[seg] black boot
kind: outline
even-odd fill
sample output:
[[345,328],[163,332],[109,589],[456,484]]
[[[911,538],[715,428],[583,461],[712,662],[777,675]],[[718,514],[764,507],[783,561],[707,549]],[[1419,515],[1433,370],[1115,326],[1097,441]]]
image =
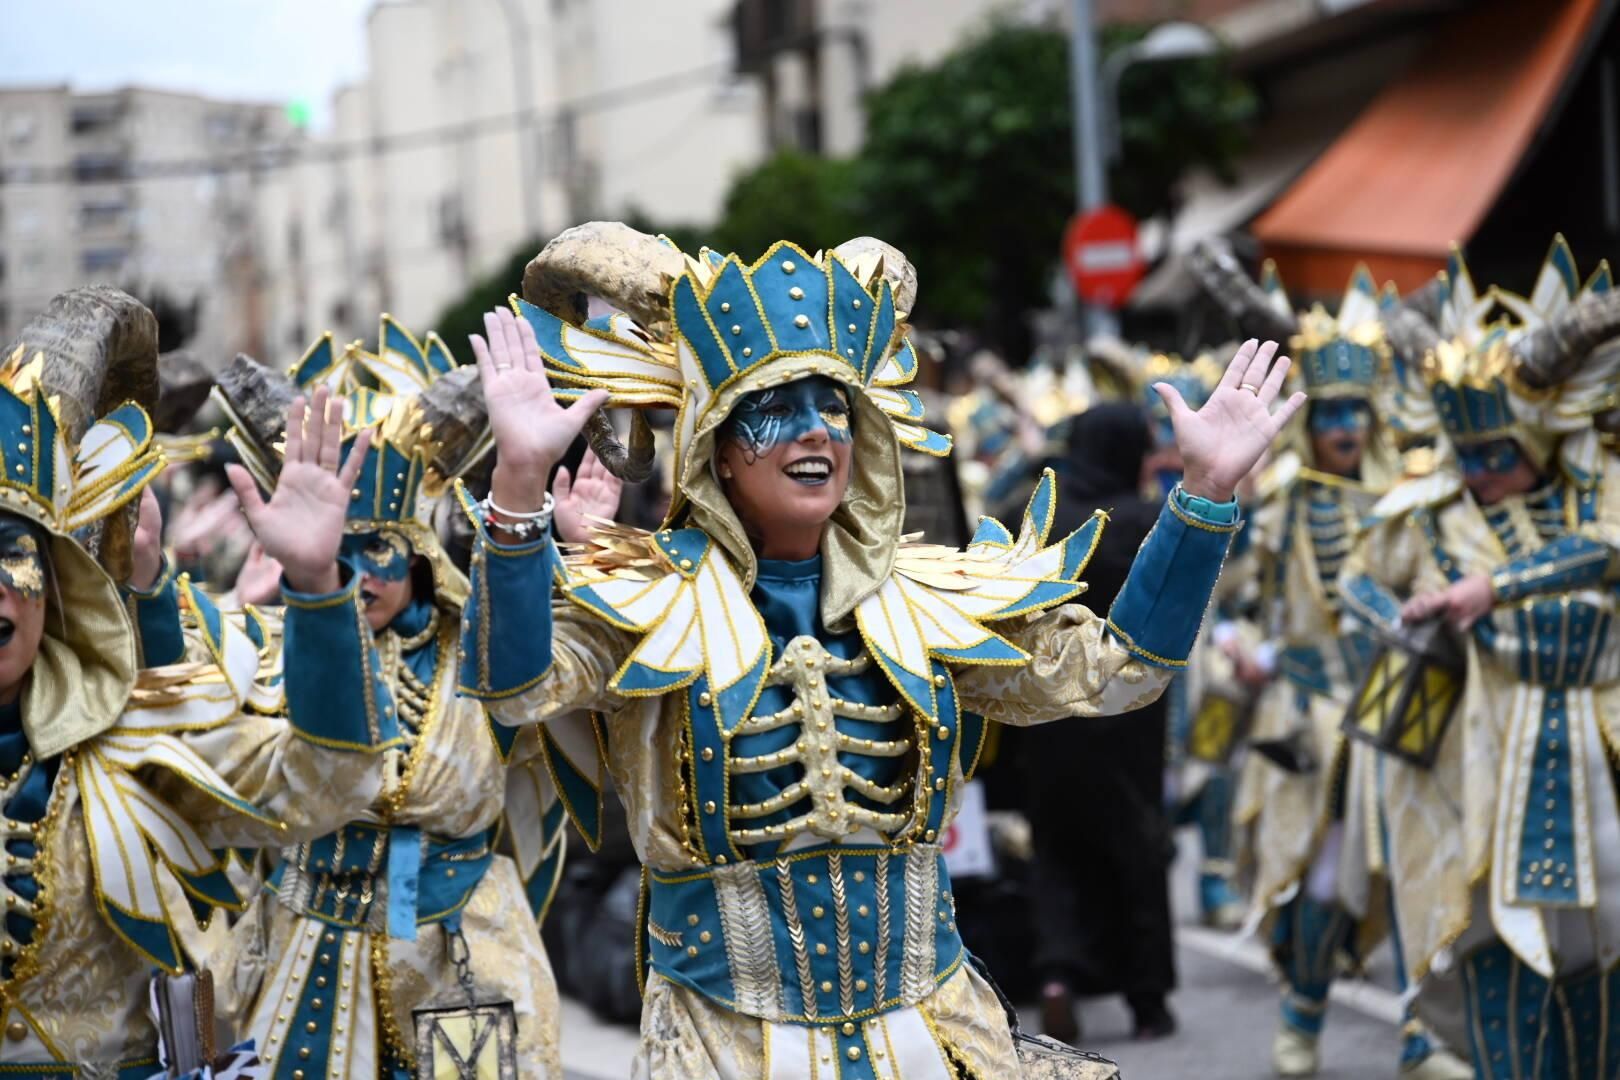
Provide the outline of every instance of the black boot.
[[1076,1007],[1072,994],[1067,986],[1061,982],[1051,981],[1044,985],[1042,993],[1042,1030],[1045,1035],[1059,1042],[1076,1046],[1081,1036],[1081,1030]]
[[1156,1040],[1172,1036],[1177,1031],[1177,1023],[1173,1014],[1169,1011],[1163,994],[1128,994],[1127,1002],[1133,1014],[1134,1037],[1140,1041]]

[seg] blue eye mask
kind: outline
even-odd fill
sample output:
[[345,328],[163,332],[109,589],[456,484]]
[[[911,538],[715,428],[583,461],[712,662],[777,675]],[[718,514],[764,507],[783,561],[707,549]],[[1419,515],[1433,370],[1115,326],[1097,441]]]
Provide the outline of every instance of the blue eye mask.
[[1327,435],[1345,433],[1359,433],[1368,429],[1371,422],[1371,410],[1365,402],[1351,399],[1334,399],[1313,403],[1309,412],[1308,427],[1312,435]]
[[1524,460],[1523,452],[1515,441],[1508,439],[1500,439],[1487,442],[1457,447],[1459,463],[1466,477],[1487,474],[1501,474],[1510,472],[1519,466]]
[[393,530],[382,530],[368,533],[344,535],[340,550],[340,560],[349,566],[354,573],[387,582],[397,582],[405,579],[410,571],[412,552],[408,541],[403,534]]
[[793,442],[818,429],[824,430],[831,441],[846,442],[851,440],[850,412],[844,390],[834,380],[821,376],[815,376],[743,395],[720,427],[719,437],[738,443],[750,465],[782,444]]
[[35,599],[45,594],[45,564],[40,544],[33,529],[19,520],[8,517],[0,520],[0,586],[11,588],[24,598]]

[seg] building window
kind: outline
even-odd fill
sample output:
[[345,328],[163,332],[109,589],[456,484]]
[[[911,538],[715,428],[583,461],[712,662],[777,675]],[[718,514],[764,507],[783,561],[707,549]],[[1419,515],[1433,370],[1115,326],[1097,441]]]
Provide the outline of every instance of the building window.
[[81,253],[81,269],[86,274],[107,274],[116,273],[124,266],[128,253],[124,248],[88,248]]
[[125,222],[128,212],[128,205],[121,201],[94,201],[80,204],[80,226],[87,229],[120,225]]
[[102,104],[80,105],[73,108],[71,115],[71,130],[74,135],[93,135],[107,132],[117,124],[121,110],[117,104]]
[[127,179],[127,161],[122,155],[100,154],[81,154],[75,158],[73,165],[75,180],[79,183],[113,181]]
[[8,141],[14,147],[22,146],[32,141],[37,129],[37,121],[33,114],[24,112],[17,112],[9,115],[6,120],[5,130]]

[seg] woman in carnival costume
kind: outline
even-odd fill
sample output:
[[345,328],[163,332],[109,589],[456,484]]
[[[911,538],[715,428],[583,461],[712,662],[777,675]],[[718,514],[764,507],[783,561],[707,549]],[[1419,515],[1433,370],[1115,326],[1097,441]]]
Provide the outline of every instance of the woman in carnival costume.
[[[1620,651],[1613,625],[1620,572],[1620,460],[1613,451],[1614,385],[1620,374],[1620,299],[1604,264],[1582,288],[1569,247],[1559,237],[1528,299],[1494,290],[1479,294],[1457,254],[1442,279],[1437,321],[1406,308],[1388,316],[1390,338],[1428,387],[1432,408],[1410,426],[1439,421],[1443,468],[1395,488],[1373,508],[1370,527],[1346,566],[1344,593],[1351,612],[1370,623],[1398,626],[1443,617],[1466,636],[1466,675],[1460,704],[1428,769],[1389,755],[1381,763],[1388,818],[1390,868],[1407,967],[1414,981],[1434,970],[1460,970],[1476,1077],[1484,1078],[1620,1077],[1620,804],[1613,761],[1620,738]],[[1498,301],[1516,320],[1487,321]]]
[[[457,696],[458,638],[468,581],[449,561],[431,524],[434,497],[487,449],[479,406],[470,423],[466,402],[479,400],[472,368],[461,369],[435,334],[420,342],[384,315],[376,354],[321,338],[286,379],[240,356],[215,391],[233,419],[231,438],[243,457],[230,478],[263,550],[285,568],[288,710],[344,717],[343,743],[382,756],[382,787],[325,835],[286,848],[264,891],[237,925],[217,965],[234,973],[221,1005],[239,1028],[253,1035],[275,1078],[404,1076],[430,1071],[451,1046],[465,1056],[487,1027],[484,1050],[528,1078],[560,1078],[557,989],[537,928],[563,866],[563,815],[546,769],[546,746],[569,736],[566,723],[540,735],[492,726],[480,704]],[[504,810],[510,806],[514,859],[494,851]],[[342,421],[321,421],[329,399],[336,414],[340,396]]]
[[[1263,503],[1250,520],[1242,578],[1260,580],[1259,647],[1249,651],[1234,638],[1225,643],[1240,670],[1263,685],[1234,805],[1234,822],[1245,834],[1254,870],[1252,917],[1268,928],[1273,958],[1285,981],[1272,1064],[1281,1077],[1311,1076],[1319,1068],[1319,1039],[1332,982],[1346,958],[1363,957],[1388,929],[1387,902],[1381,890],[1385,863],[1379,830],[1366,828],[1367,808],[1377,808],[1374,750],[1344,737],[1339,725],[1375,651],[1374,641],[1360,628],[1345,632],[1337,579],[1363,515],[1402,474],[1401,454],[1386,422],[1389,350],[1380,322],[1379,293],[1366,268],[1358,265],[1334,316],[1319,305],[1297,316],[1270,263],[1258,287],[1225,252],[1206,248],[1195,262],[1206,289],[1250,332],[1290,336],[1311,404],[1260,481]],[[1433,1042],[1409,1013],[1402,1035],[1401,1075],[1433,1080],[1467,1077],[1468,1067]]]
[[[558,773],[569,806],[587,805],[610,772],[646,870],[644,926],[647,978],[638,1077],[1012,1077],[1021,1072],[1007,1017],[988,983],[966,961],[939,843],[991,720],[1016,724],[1126,711],[1157,696],[1190,649],[1238,515],[1231,491],[1304,397],[1272,409],[1288,365],[1270,345],[1246,344],[1208,405],[1195,415],[1167,388],[1187,468],[1106,620],[1070,603],[1103,516],[1069,537],[1048,538],[1054,483],[1042,480],[1017,535],[986,519],[967,552],[902,542],[901,446],[944,454],[949,444],[922,427],[915,397],[902,388],[916,364],[903,330],[917,280],[900,252],[867,238],[816,256],[783,242],[751,264],[706,250],[688,258],[667,242],[609,222],[562,233],[526,269],[523,300],[486,318],[490,342],[474,339],[498,457],[487,501],[462,497],[478,528],[463,656],[462,692],[487,700],[501,722],[545,729],[585,709],[597,715],[604,758]],[[593,408],[603,404],[676,408],[677,503],[657,533],[606,527],[564,563],[548,536],[545,477]],[[639,414],[628,451],[597,425],[597,454],[620,473],[643,466],[646,427]],[[599,296],[623,314],[585,321],[585,296]]]
[[[218,850],[280,843],[317,832],[380,782],[374,760],[326,748],[331,731],[316,718],[287,719],[256,709],[270,700],[258,679],[261,639],[234,626],[210,626],[206,663],[183,663],[186,644],[175,634],[172,655],[156,656],[137,636],[115,577],[149,585],[161,566],[155,532],[131,529],[135,503],[164,464],[144,408],[156,395],[156,319],[123,292],[97,287],[63,293],[24,328],[0,375],[0,808],[4,814],[6,918],[0,928],[0,1071],[9,1076],[149,1077],[160,1068],[157,1033],[149,1017],[148,979],[154,969],[178,975],[195,962],[183,946],[182,912],[243,908]],[[219,1076],[259,1076],[249,1052],[219,1063]]]

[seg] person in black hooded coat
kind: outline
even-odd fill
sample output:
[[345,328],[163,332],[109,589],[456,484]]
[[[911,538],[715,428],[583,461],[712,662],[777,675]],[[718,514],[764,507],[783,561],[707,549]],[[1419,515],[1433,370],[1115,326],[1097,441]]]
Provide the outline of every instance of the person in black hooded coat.
[[[1163,698],[1130,714],[1037,726],[1020,733],[1028,767],[1028,805],[1035,851],[1034,900],[1038,940],[1036,963],[1042,982],[1044,1031],[1067,1043],[1080,1038],[1074,997],[1122,993],[1133,1012],[1136,1038],[1162,1038],[1176,1029],[1165,999],[1176,983],[1167,872],[1173,846],[1162,798],[1167,716]],[[1097,508],[1110,517],[1083,579],[1090,585],[1079,601],[1104,615],[1122,586],[1134,556],[1160,513],[1162,501],[1143,498],[1143,469],[1153,443],[1145,412],[1133,405],[1104,403],[1074,418],[1061,471],[1054,536],[1079,528]]]

